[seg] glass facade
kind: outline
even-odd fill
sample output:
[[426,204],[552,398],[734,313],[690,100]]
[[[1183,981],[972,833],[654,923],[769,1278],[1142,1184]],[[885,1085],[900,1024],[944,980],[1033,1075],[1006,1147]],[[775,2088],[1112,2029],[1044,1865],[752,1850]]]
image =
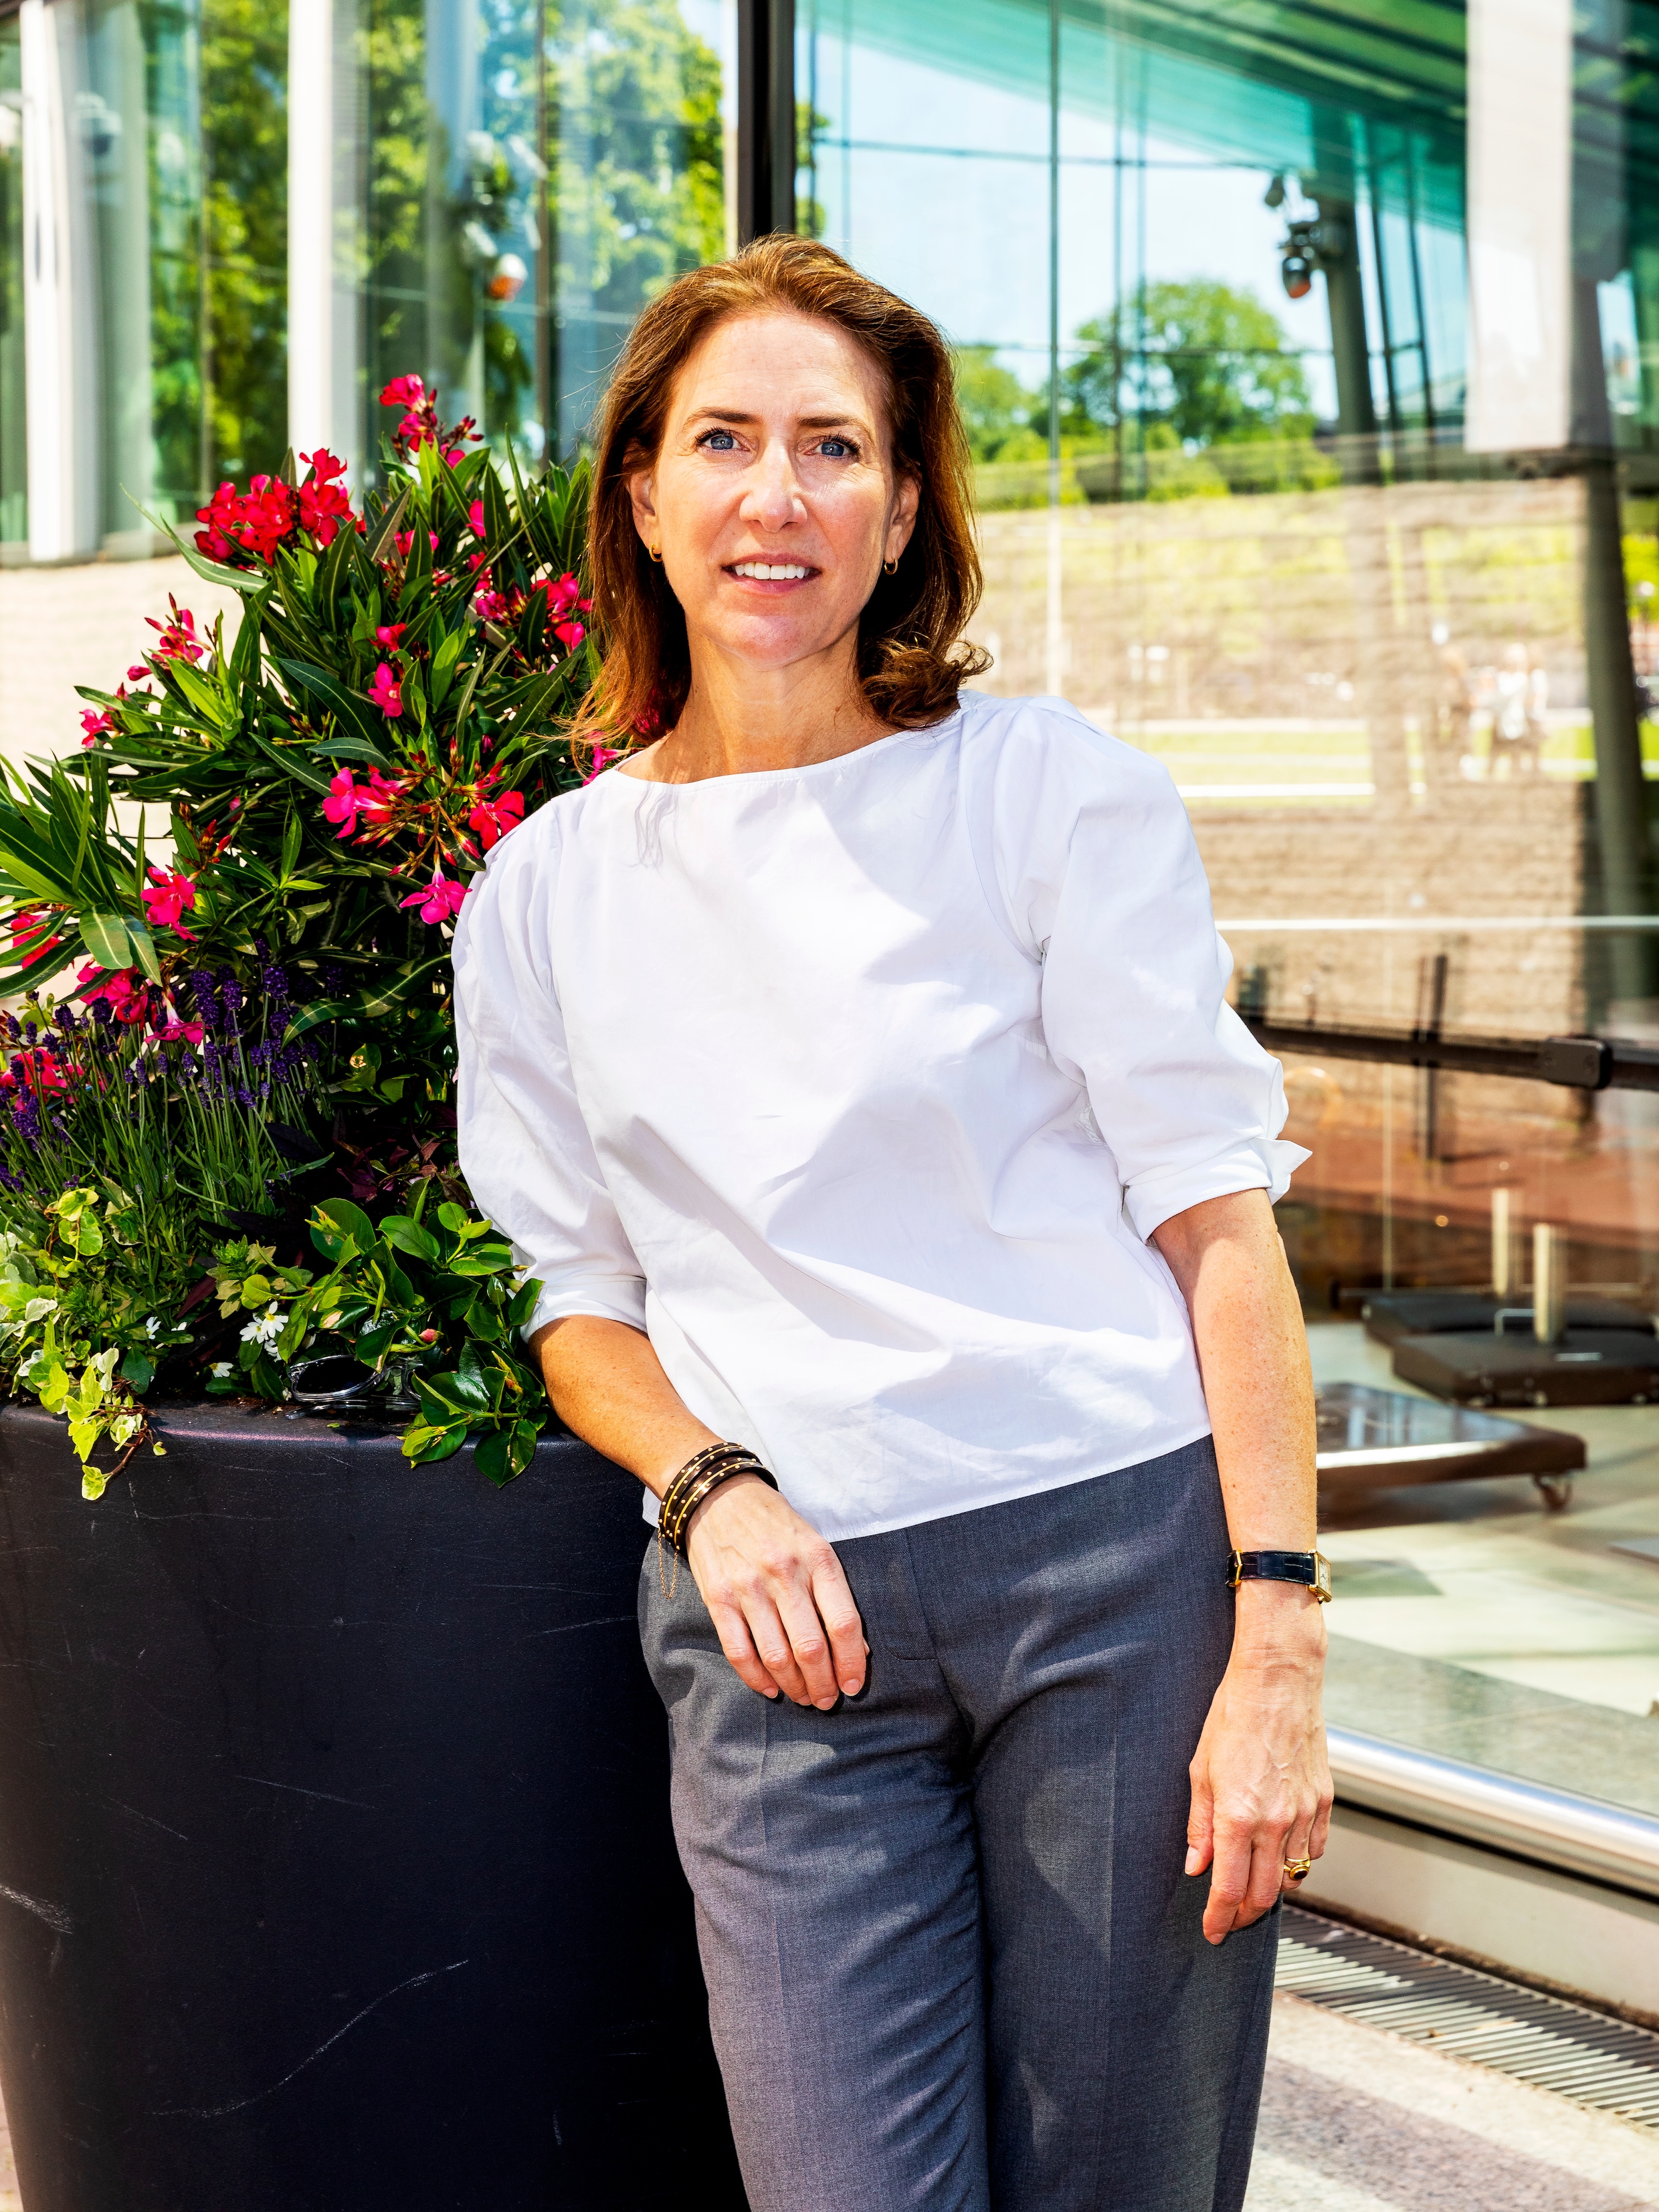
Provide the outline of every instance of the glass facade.
[[[954,341],[979,477],[988,591],[976,627],[1000,693],[1054,692],[1167,763],[1191,811],[1246,1010],[1285,1055],[1291,1133],[1313,1151],[1279,1218],[1309,1316],[1330,1444],[1378,1440],[1378,1389],[1423,1401],[1360,1313],[1410,1286],[1491,1289],[1494,1210],[1508,1230],[1507,1302],[1529,1309],[1534,1227],[1556,1230],[1570,1296],[1602,1292],[1641,1329],[1659,1305],[1659,1120],[1650,1097],[1368,1060],[1364,1038],[1600,1036],[1659,1041],[1650,822],[1659,372],[1658,8],[1396,0],[1230,8],[1190,0],[799,0],[798,222],[932,311]],[[1348,1726],[1659,1813],[1659,1413],[1639,1404],[1534,1407],[1524,1418],[1585,1445],[1573,1511],[1551,1516],[1526,1477],[1356,1490],[1327,1468],[1324,1542],[1336,1565],[1330,1713]]]
[[451,413],[470,412],[496,445],[510,438],[530,460],[574,449],[593,411],[611,361],[641,304],[676,275],[727,250],[728,27],[719,0],[365,0],[362,34],[364,346],[359,450],[371,470],[381,427],[374,397],[392,375],[415,371],[437,385]]
[[[1540,1038],[1613,1040],[1616,1057],[1659,1049],[1659,920],[1653,830],[1659,675],[1659,3],[1644,0],[0,0],[0,560],[150,550],[136,506],[183,517],[212,486],[325,440],[373,480],[388,379],[414,372],[529,462],[576,448],[639,307],[678,272],[726,252],[788,110],[763,28],[793,16],[794,222],[933,313],[955,343],[981,497],[991,690],[1064,694],[1101,726],[1165,761],[1193,815],[1246,1014],[1285,1060],[1292,1133],[1313,1151],[1279,1218],[1307,1310],[1328,1431],[1326,1546],[1338,1570],[1330,1709],[1346,1725],[1659,1813],[1659,1402],[1505,1406],[1587,1462],[1571,1512],[1550,1514],[1522,1475],[1353,1488],[1337,1449],[1434,1405],[1382,1331],[1376,1302],[1413,1290],[1468,1291],[1504,1327],[1553,1297],[1608,1299],[1639,1330],[1659,1308],[1659,1111],[1651,1091],[1532,1078]],[[1444,1040],[1515,1042],[1489,1065],[1429,1066]]]

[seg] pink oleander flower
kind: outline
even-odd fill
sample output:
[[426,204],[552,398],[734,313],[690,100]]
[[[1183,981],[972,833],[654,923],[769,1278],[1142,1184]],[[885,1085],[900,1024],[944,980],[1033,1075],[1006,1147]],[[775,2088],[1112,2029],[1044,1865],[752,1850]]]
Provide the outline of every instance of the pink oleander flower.
[[375,632],[376,642],[389,652],[394,652],[398,648],[402,636],[408,625],[404,623],[392,623],[378,626]]
[[592,751],[589,766],[580,779],[585,783],[590,782],[614,761],[622,757],[621,750],[595,747]]
[[[411,530],[395,533],[395,542],[399,556],[406,560],[412,549],[414,542],[414,533]],[[428,531],[429,549],[435,552],[439,541],[437,533]]]
[[349,769],[341,769],[331,779],[329,794],[324,800],[322,810],[326,821],[341,825],[337,836],[343,840],[356,835],[358,810],[362,796]]
[[486,530],[482,499],[472,501],[469,508],[469,525],[473,535],[481,540],[485,537]]
[[135,968],[112,972],[105,982],[94,987],[92,980],[106,972],[95,963],[88,963],[76,971],[76,982],[82,987],[81,995],[88,1004],[101,1000],[108,1002],[117,1018],[128,1025],[142,1021],[149,1010],[149,989]]
[[397,719],[402,713],[401,688],[395,673],[387,664],[382,663],[376,670],[368,689],[368,698],[390,718]]
[[469,827],[477,835],[486,852],[523,820],[525,807],[523,793],[511,790],[495,799],[483,798],[468,816]]
[[297,489],[300,523],[325,549],[332,543],[342,523],[350,519],[349,498],[343,485],[332,480],[344,476],[345,462],[320,447],[313,454],[301,454],[299,459],[309,464],[313,475]]
[[430,925],[441,924],[458,915],[468,893],[468,887],[443,876],[441,869],[437,869],[429,886],[398,902],[401,908],[419,907],[422,921]]
[[208,526],[194,536],[198,550],[218,562],[228,562],[237,549],[240,540],[234,534],[240,520],[241,502],[232,482],[221,482],[209,507],[197,511],[197,519]]
[[[147,625],[160,633],[161,641],[153,656],[157,660],[175,659],[194,663],[203,659],[208,649],[206,643],[198,636],[191,611],[179,609],[175,599],[169,593],[170,618],[165,624],[152,618],[146,618]],[[141,676],[148,672],[137,671]]]
[[152,865],[149,872],[153,881],[143,889],[142,896],[145,906],[147,921],[152,927],[169,927],[180,936],[193,941],[193,933],[184,928],[181,915],[196,903],[196,884],[192,879],[176,871],[166,871]]
[[389,827],[395,806],[406,787],[403,780],[385,777],[377,768],[370,768],[368,785],[359,788],[358,805],[367,829],[384,830]]
[[62,939],[56,934],[44,936],[40,934],[52,927],[47,913],[36,910],[26,910],[12,915],[9,925],[15,955],[20,955],[20,967],[31,964],[58,946]]
[[155,1033],[160,1042],[184,1042],[195,1045],[202,1043],[204,1034],[204,1025],[199,1022],[185,1022],[175,1018],[156,1030]]
[[585,625],[574,617],[591,611],[592,599],[581,598],[580,582],[574,574],[568,572],[556,578],[542,578],[532,587],[545,594],[549,618],[556,637],[573,653],[583,641],[586,635]]
[[15,1091],[25,1085],[49,1091],[62,1091],[68,1087],[67,1079],[53,1053],[43,1045],[14,1054],[6,1070],[0,1073],[0,1090]]
[[423,404],[426,396],[423,380],[419,375],[408,374],[393,379],[383,388],[379,403],[384,406],[415,407]]
[[[110,738],[118,734],[118,726],[111,713],[88,708],[82,710],[81,717],[83,732],[81,742],[83,748],[90,747],[103,738]],[[118,687],[117,697],[125,696],[125,686]]]
[[270,562],[278,545],[292,534],[296,520],[295,492],[287,483],[264,475],[252,477],[249,493],[240,503],[240,542],[261,559]]

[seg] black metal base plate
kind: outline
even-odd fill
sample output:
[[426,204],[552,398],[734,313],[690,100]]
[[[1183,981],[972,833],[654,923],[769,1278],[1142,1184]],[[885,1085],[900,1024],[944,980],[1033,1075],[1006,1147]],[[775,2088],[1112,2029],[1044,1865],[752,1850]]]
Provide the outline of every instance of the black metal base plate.
[[[1407,1336],[1484,1331],[1493,1334],[1500,1302],[1491,1295],[1464,1291],[1419,1290],[1370,1293],[1359,1310],[1367,1334],[1376,1341],[1391,1346]],[[1652,1318],[1618,1301],[1584,1292],[1568,1297],[1565,1318],[1570,1329],[1613,1330],[1652,1334]],[[1530,1295],[1521,1293],[1502,1303],[1502,1310],[1512,1313],[1531,1310]],[[1525,1322],[1513,1322],[1505,1333],[1519,1335],[1526,1328]]]
[[1593,1405],[1659,1402],[1659,1337],[1632,1331],[1569,1328],[1559,1343],[1546,1346],[1519,1334],[1497,1337],[1490,1330],[1404,1336],[1394,1344],[1394,1370],[1402,1379],[1447,1399],[1472,1407]]
[[1317,1395],[1317,1473],[1322,1491],[1386,1488],[1432,1482],[1509,1476],[1565,1477],[1584,1468],[1587,1454],[1582,1437],[1476,1410],[1365,1385],[1340,1383],[1322,1387]]

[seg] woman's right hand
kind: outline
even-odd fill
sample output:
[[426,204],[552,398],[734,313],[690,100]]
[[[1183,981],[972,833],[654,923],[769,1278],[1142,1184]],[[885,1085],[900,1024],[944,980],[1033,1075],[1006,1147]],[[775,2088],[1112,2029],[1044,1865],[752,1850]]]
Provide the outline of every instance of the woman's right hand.
[[687,1559],[727,1659],[744,1684],[769,1698],[783,1693],[799,1705],[830,1710],[842,1695],[856,1695],[864,1686],[868,1649],[856,1605],[834,1548],[777,1493],[755,1477],[743,1476],[722,1483],[693,1514],[687,1541]]

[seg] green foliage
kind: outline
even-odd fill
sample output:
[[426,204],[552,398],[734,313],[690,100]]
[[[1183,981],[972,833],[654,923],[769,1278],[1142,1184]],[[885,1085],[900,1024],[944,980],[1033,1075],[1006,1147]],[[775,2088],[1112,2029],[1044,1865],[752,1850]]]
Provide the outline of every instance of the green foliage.
[[1310,438],[1314,422],[1301,358],[1287,348],[1284,331],[1273,313],[1252,294],[1211,278],[1149,282],[1113,313],[1083,324],[1076,335],[1091,350],[1061,372],[1063,422],[1073,435],[1115,430],[1123,420],[1165,426],[1187,451],[1250,441]]
[[9,1056],[0,1085],[0,1376],[67,1418],[90,1497],[143,1441],[156,1393],[284,1399],[295,1360],[343,1356],[397,1386],[386,1406],[417,1413],[404,1441],[412,1459],[442,1459],[474,1437],[485,1471],[504,1482],[527,1465],[548,1406],[514,1334],[534,1303],[507,1247],[466,1207],[454,1156],[448,938],[485,849],[578,774],[560,732],[591,676],[577,562],[585,526],[586,473],[551,470],[528,483],[441,425],[418,380],[403,380],[386,491],[354,516],[332,464],[238,496],[226,486],[187,560],[240,595],[240,622],[204,640],[178,610],[135,690],[88,697],[87,749],[0,777],[0,918],[10,914],[3,981],[31,984],[21,1019],[0,1012]]
[[1027,390],[1013,373],[998,363],[989,345],[957,348],[955,357],[957,397],[973,458],[980,463],[1040,462],[1047,456],[1047,404],[1040,394]]
[[206,271],[204,289],[210,349],[210,374],[206,389],[210,483],[277,470],[287,444],[288,178],[288,9],[263,0],[205,0],[202,16],[201,67]]
[[[416,1462],[446,1459],[472,1438],[483,1471],[501,1485],[527,1467],[548,1410],[541,1380],[517,1352],[517,1331],[533,1310],[538,1285],[517,1279],[510,1249],[457,1202],[443,1201],[427,1220],[423,1190],[406,1213],[386,1214],[377,1224],[349,1199],[327,1201],[313,1215],[312,1240],[331,1267],[320,1279],[222,1274],[221,1291],[252,1307],[271,1293],[261,1319],[265,1341],[246,1344],[240,1364],[258,1388],[264,1354],[273,1347],[284,1362],[347,1352],[376,1376],[403,1374],[414,1390],[421,1411],[404,1434],[404,1455]],[[279,1300],[293,1297],[284,1316]]]

